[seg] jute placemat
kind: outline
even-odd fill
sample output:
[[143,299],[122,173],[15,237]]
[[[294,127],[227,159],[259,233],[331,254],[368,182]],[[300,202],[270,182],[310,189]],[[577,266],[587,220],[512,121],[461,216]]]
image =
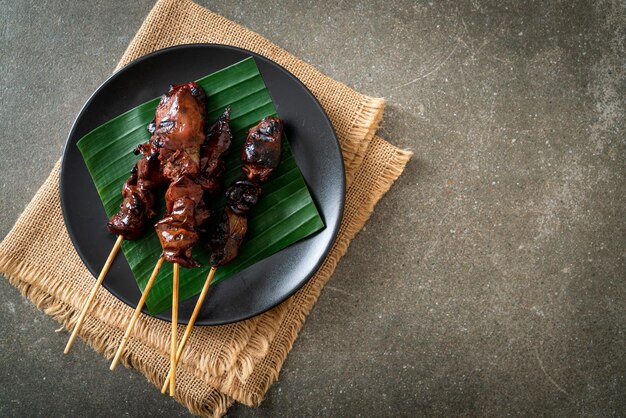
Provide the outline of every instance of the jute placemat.
[[[234,400],[250,405],[258,405],[278,374],[308,314],[352,239],[364,225],[378,201],[402,172],[411,155],[374,135],[383,113],[384,100],[363,95],[333,80],[256,34],[187,0],[162,0],[155,5],[121,59],[118,68],[147,53],[172,45],[201,42],[222,43],[252,50],[281,64],[303,81],[318,99],[330,117],[339,138],[346,167],[347,189],[345,212],[338,236],[329,255],[320,269],[304,287],[288,300],[266,313],[242,322],[218,327],[195,327],[179,364],[176,399],[196,414],[204,416],[222,416]],[[25,295],[48,314],[71,329],[94,281],[73,248],[62,219],[59,197],[59,163],[0,245],[0,271]],[[170,324],[142,314],[122,359],[125,365],[139,370],[159,388],[169,369]],[[112,357],[132,313],[131,309],[101,288],[80,334],[87,343],[107,357]]]

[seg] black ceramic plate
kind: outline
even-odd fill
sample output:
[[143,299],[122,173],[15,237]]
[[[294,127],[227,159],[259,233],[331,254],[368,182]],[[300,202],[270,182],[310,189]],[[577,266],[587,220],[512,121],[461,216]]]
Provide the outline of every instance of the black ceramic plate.
[[[193,44],[164,49],[138,59],[114,74],[97,89],[78,114],[68,138],[62,162],[60,186],[62,210],[69,234],[78,253],[91,273],[97,276],[116,239],[106,229],[107,216],[76,144],[82,136],[119,114],[162,94],[171,85],[197,79],[248,57],[254,57],[275,104],[279,115],[285,120],[285,128],[293,153],[326,226],[323,230],[261,261],[212,287],[197,320],[197,325],[216,325],[238,321],[261,313],[277,305],[298,290],[315,272],[329,251],[338,230],[342,214],[345,195],[344,167],[340,149],[330,121],[320,105],[308,89],[289,72],[272,61],[246,50],[216,44]],[[120,252],[103,283],[111,293],[130,306],[135,307],[141,295],[124,256]],[[197,298],[193,298],[180,304],[179,319],[182,324],[188,322]],[[171,310],[156,316],[165,320],[171,320]]]

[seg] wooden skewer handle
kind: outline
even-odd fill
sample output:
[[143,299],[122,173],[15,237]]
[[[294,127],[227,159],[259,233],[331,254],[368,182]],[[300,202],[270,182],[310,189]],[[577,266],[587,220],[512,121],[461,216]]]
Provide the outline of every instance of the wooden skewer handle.
[[141,312],[156,277],[164,261],[164,257],[162,255],[157,262],[149,279],[144,289],[141,299],[140,299],[129,323],[110,367],[110,370],[114,370],[119,362],[122,353],[126,345],[130,335]]
[[120,235],[117,239],[91,291],[84,305],[68,342],[64,350],[65,355],[69,352],[87,314],[92,303],[95,298],[97,291],[104,279],[121,245],[124,238]]
[[171,377],[170,392],[170,396],[175,396],[176,372],[176,361],[177,335],[178,309],[178,302],[179,272],[179,264],[174,262],[173,269],[173,278],[172,311],[172,323],[171,340],[170,373]]
[[[214,266],[210,271],[198,299],[191,317],[187,326],[185,332],[176,352],[175,367],[181,356],[184,347],[189,337],[209,289],[211,282],[216,271]],[[170,369],[170,372],[167,376],[161,390],[162,394],[166,394],[172,374]]]

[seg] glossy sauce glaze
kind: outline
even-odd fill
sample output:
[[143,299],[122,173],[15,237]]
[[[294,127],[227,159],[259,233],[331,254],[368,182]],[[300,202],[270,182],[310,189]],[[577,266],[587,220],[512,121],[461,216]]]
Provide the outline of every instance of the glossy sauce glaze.
[[229,149],[232,137],[229,125],[230,113],[229,108],[217,122],[208,129],[206,127],[206,96],[201,87],[193,82],[171,87],[169,92],[161,98],[152,127],[154,140],[160,147],[160,159],[164,177],[169,180],[170,184],[165,194],[166,206],[166,216],[155,224],[155,229],[163,250],[163,255],[167,261],[186,267],[195,267],[199,265],[192,257],[192,249],[199,239],[199,230],[211,215],[205,203],[206,194],[215,193],[220,190],[224,164],[222,159]]

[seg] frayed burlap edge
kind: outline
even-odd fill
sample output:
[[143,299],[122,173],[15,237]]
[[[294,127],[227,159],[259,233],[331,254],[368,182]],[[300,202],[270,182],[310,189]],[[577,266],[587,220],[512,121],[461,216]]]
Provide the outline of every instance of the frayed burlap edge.
[[[22,263],[12,262],[8,257],[2,256],[0,260],[0,271],[19,292],[33,302],[37,308],[69,329],[76,321],[80,312],[71,305],[64,302],[36,285],[45,274]],[[177,401],[185,405],[191,413],[204,417],[220,417],[224,415],[232,403],[232,399],[213,388],[205,388],[204,392],[191,390],[183,391],[177,390],[176,397]],[[109,359],[113,357],[121,336],[121,331],[88,315],[80,333],[83,340],[96,351],[102,353]],[[132,355],[124,357],[121,361],[125,366],[134,368],[141,372],[147,379],[159,389],[169,368],[169,354],[153,352],[146,346],[142,351],[143,356]],[[185,371],[178,370],[178,381],[188,382],[187,387],[199,388],[205,386],[203,382],[192,383],[197,378]],[[144,344],[132,338],[129,344],[143,346]],[[146,353],[153,353],[147,358]]]
[[[388,146],[389,154],[382,174],[376,179],[373,189],[369,189],[367,193],[362,193],[362,188],[354,188],[348,191],[348,195],[353,194],[352,205],[363,208],[360,214],[341,226],[337,239],[327,258],[320,269],[303,288],[282,305],[287,305],[285,317],[298,318],[295,320],[282,322],[278,333],[272,341],[267,355],[262,358],[243,385],[238,385],[228,394],[238,401],[250,406],[256,406],[260,404],[269,388],[277,379],[283,364],[295,341],[308,315],[318,299],[322,290],[334,271],[339,260],[347,251],[350,243],[362,228],[370,217],[377,203],[390,188],[403,171],[413,154],[411,151],[403,150],[390,146],[387,142],[375,136],[370,147],[375,149],[377,144],[384,144]],[[356,182],[374,180],[365,178],[360,180],[357,175]]]
[[347,189],[352,183],[353,179],[362,163],[368,148],[383,118],[385,105],[385,98],[365,97],[360,109],[351,125],[346,143],[342,148],[348,147],[353,156],[351,159],[344,159],[346,182]]

